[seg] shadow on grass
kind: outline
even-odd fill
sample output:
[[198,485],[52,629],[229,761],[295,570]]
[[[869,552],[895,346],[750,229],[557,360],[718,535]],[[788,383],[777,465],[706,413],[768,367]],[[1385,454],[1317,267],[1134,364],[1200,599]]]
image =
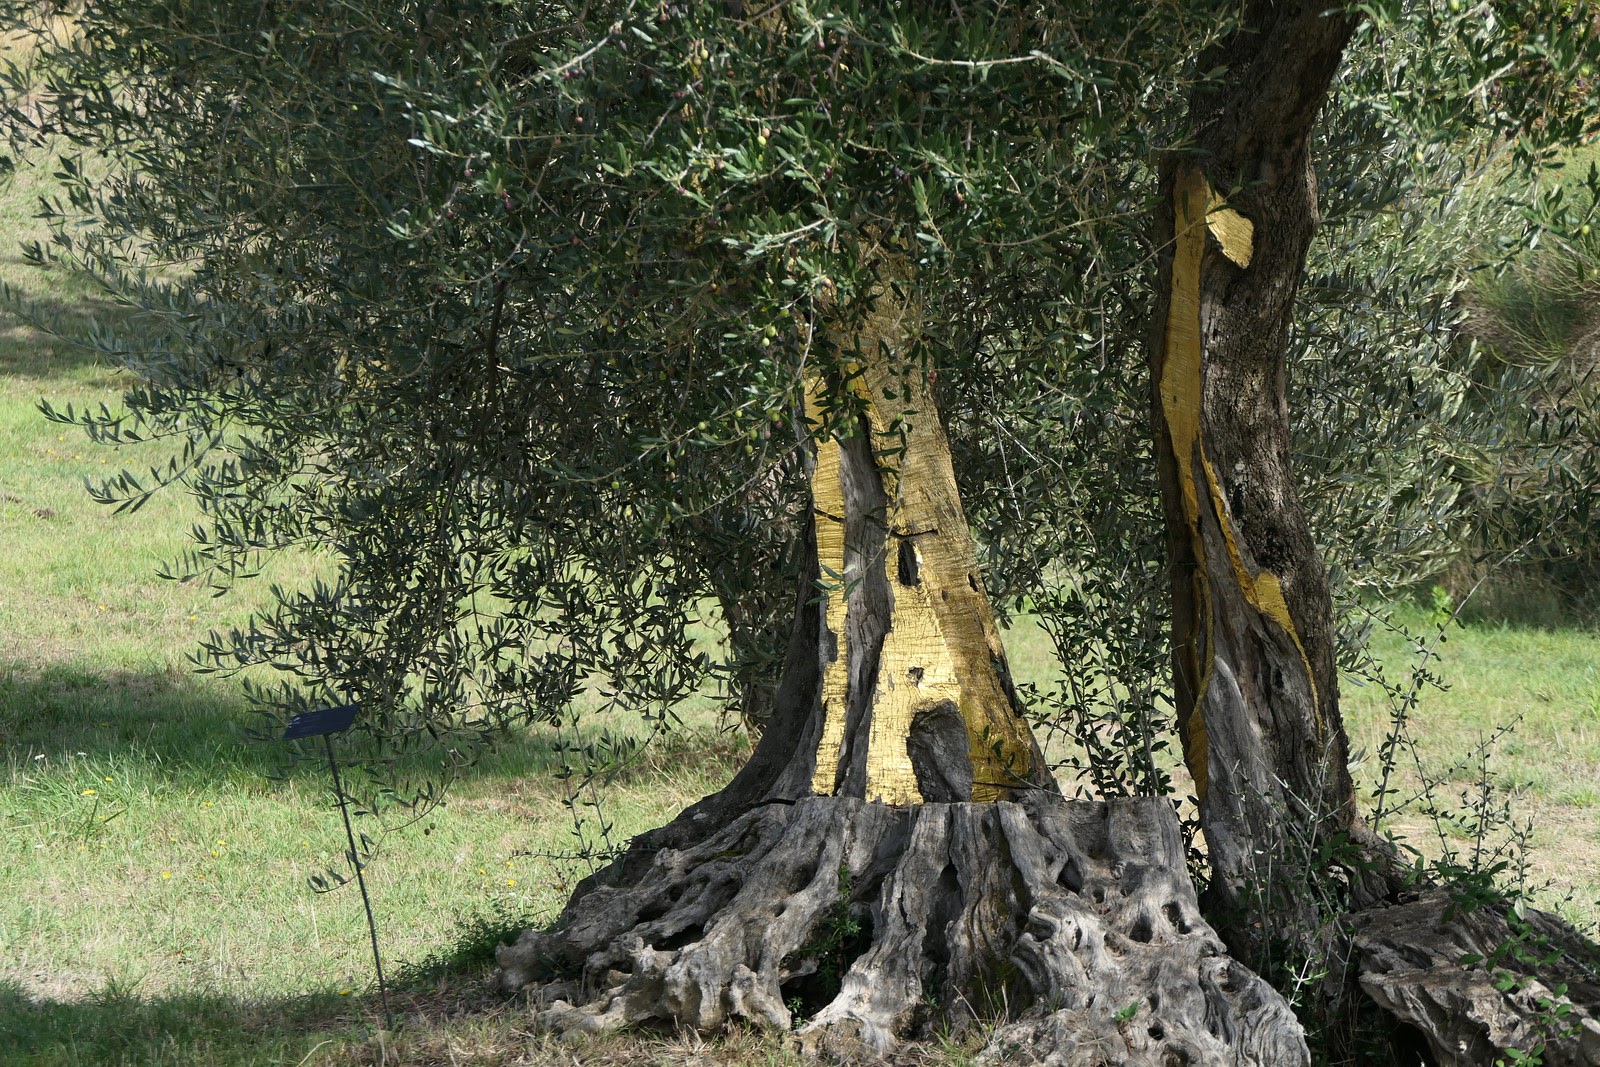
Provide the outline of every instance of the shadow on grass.
[[[526,1002],[486,993],[480,974],[472,989],[441,987],[422,994],[391,994],[399,1031],[379,1033],[382,1014],[375,993],[360,997],[306,996],[251,1000],[192,995],[145,1000],[113,991],[74,1004],[35,999],[0,980],[0,1056],[8,1067],[410,1067],[453,1064],[621,1067],[805,1067],[811,1062],[781,1033],[732,1028],[710,1038],[642,1028],[614,1034],[557,1036],[534,1028]],[[971,1062],[976,1051],[943,1040],[936,1044],[906,1046],[893,1062],[951,1067]]]
[[[48,767],[82,759],[105,764],[145,763],[150,772],[181,780],[185,786],[259,786],[265,778],[326,778],[326,763],[320,738],[285,745],[251,737],[262,723],[231,683],[176,671],[146,672],[90,670],[62,663],[38,668],[0,662],[0,737],[13,763]],[[540,726],[507,731],[476,760],[454,771],[459,780],[553,778],[567,762],[581,761],[581,755],[562,752],[554,733]],[[683,727],[659,740],[653,748],[606,777],[623,784],[656,773],[664,760],[718,761],[735,768],[749,752],[744,738],[701,727]],[[422,745],[419,737],[417,747],[386,765],[387,776],[400,780],[433,777],[452,753],[442,747]],[[340,765],[356,762],[365,751],[359,733],[335,742]],[[592,742],[598,723],[577,736],[577,744]]]
[[[256,998],[200,993],[139,996],[136,988],[113,981],[79,999],[67,1000],[37,995],[15,980],[0,978],[0,1061],[9,1067],[277,1067],[406,1065],[458,1062],[451,1048],[505,1044],[519,1052],[529,1052],[527,1002],[498,993],[484,979],[494,968],[494,949],[539,922],[533,914],[515,912],[502,903],[458,919],[448,944],[419,962],[398,964],[390,974],[387,1020],[384,1003],[374,988]],[[569,1047],[563,1054],[540,1062],[573,1063]],[[515,1053],[504,1060],[491,1055],[485,1062],[528,1062]],[[631,1064],[633,1056],[596,1061]]]
[[0,663],[0,732],[15,760],[48,766],[79,759],[109,762],[144,759],[168,773],[198,784],[273,773],[283,758],[268,746],[249,743],[243,732],[248,720],[243,701],[218,684],[178,672],[99,671],[62,663],[36,668]]
[[[109,356],[91,343],[96,324],[113,328],[128,319],[128,309],[96,291],[89,282],[65,280],[56,294],[17,290],[15,300],[0,302],[0,376],[46,379],[71,377],[80,384],[84,371],[100,371],[108,375],[116,368]],[[14,257],[0,257],[0,275],[37,270]]]
[[67,1002],[35,998],[15,983],[0,980],[0,1057],[15,1067],[181,1067],[238,1067],[309,1063],[320,1048],[362,1046],[382,1015],[374,1013],[376,997],[357,999],[327,994],[254,1001],[198,993],[145,999],[113,983],[80,1001]]

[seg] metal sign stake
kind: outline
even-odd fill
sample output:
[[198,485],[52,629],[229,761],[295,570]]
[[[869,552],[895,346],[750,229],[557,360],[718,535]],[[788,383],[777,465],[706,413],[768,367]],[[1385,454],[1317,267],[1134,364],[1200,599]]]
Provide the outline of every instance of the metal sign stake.
[[283,741],[319,735],[323,737],[328,763],[347,836],[349,860],[354,869],[367,920],[376,975],[387,1028],[392,1032],[394,1028],[382,967],[374,914],[363,874],[364,867],[358,851],[332,743],[332,736],[350,727],[359,705],[351,704],[293,716],[285,729]]

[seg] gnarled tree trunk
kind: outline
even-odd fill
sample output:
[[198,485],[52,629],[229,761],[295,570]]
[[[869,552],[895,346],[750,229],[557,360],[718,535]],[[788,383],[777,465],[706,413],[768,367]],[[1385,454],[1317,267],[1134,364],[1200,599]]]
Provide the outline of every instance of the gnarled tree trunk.
[[809,403],[819,426],[825,406],[839,406],[814,455],[809,553],[775,712],[751,760],[728,787],[637,842],[619,862],[582,885],[551,930],[530,932],[499,953],[501,983],[534,992],[546,1025],[587,1031],[655,1020],[706,1028],[738,1020],[798,1031],[806,1045],[846,1055],[981,1018],[1005,1019],[990,1047],[1009,1062],[1292,1065],[1309,1060],[1302,1032],[1282,996],[1228,956],[1199,912],[1172,806],[1163,800],[1068,804],[1059,795],[1014,694],[928,381],[919,367],[899,365],[906,313],[886,289],[852,344],[860,360],[843,383],[814,383]]
[[[1314,935],[1328,864],[1316,852],[1359,826],[1337,693],[1331,607],[1325,570],[1299,505],[1290,460],[1285,353],[1295,297],[1318,218],[1315,178],[1308,147],[1312,126],[1355,21],[1316,3],[1252,4],[1252,18],[1208,60],[1227,64],[1226,88],[1198,92],[1191,105],[1198,151],[1169,160],[1162,175],[1168,214],[1153,365],[1158,453],[1169,536],[1175,687],[1186,760],[1194,778],[1212,874],[1208,905],[1234,949],[1262,965],[1276,942],[1304,947]],[[1382,881],[1353,887],[1361,904],[1383,894]]]
[[[1237,30],[1200,64],[1225,74],[1197,90],[1190,104],[1195,145],[1163,166],[1162,257],[1152,357],[1156,438],[1168,535],[1176,698],[1186,761],[1195,780],[1212,879],[1203,904],[1231,950],[1255,967],[1274,972],[1297,960],[1330,966],[1326,990],[1344,1012],[1356,987],[1397,1020],[1441,1063],[1487,1063],[1507,1048],[1585,1063],[1596,1036],[1595,950],[1551,915],[1539,918],[1538,949],[1519,962],[1504,949],[1529,938],[1499,912],[1468,910],[1442,895],[1401,903],[1407,892],[1389,849],[1366,828],[1358,813],[1339,703],[1327,575],[1298,501],[1290,459],[1285,355],[1295,297],[1318,220],[1317,186],[1309,150],[1311,131],[1357,18],[1315,0],[1252,0]],[[1538,957],[1563,960],[1564,992],[1539,1003]]]

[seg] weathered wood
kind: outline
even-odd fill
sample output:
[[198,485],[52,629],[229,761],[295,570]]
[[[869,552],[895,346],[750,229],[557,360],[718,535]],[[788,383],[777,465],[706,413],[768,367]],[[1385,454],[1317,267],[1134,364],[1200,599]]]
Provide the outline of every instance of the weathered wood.
[[[813,506],[788,656],[771,723],[750,763],[727,788],[638,840],[614,866],[583,882],[552,929],[528,934],[499,954],[503,986],[533,991],[542,1025],[581,1032],[652,1022],[712,1029],[737,1020],[798,1031],[806,1047],[845,1056],[982,1019],[1003,1020],[990,1053],[1043,1063],[1301,1064],[1308,1060],[1302,1032],[1282,997],[1223,954],[1221,941],[1199,913],[1175,816],[1164,799],[1075,805],[1062,801],[1012,688],[934,403],[931,375],[895,361],[906,314],[886,289],[867,315],[855,348],[864,360],[843,382],[812,384],[811,412],[836,431],[817,443],[811,476]],[[845,405],[830,421],[821,419],[824,400]]]
[[813,381],[808,406],[817,426],[829,404],[844,407],[850,416],[834,419],[834,434],[818,441],[812,486],[819,566],[825,588],[821,709],[823,721],[812,785],[814,793],[907,803],[930,800],[987,801],[1008,798],[1015,789],[1055,788],[1012,690],[999,630],[981,580],[976,546],[961,505],[948,442],[938,416],[928,369],[899,356],[918,329],[910,310],[886,283],[851,341],[862,359],[845,382]]
[[530,932],[499,953],[501,985],[534,993],[540,1024],[562,1030],[595,1031],[654,1021],[707,1029],[740,1020],[796,1032],[805,1047],[846,1057],[980,1019],[1007,1018],[990,1042],[990,1059],[1055,1064],[1257,1064],[1287,1067],[1308,1062],[1302,1031],[1285,1001],[1259,978],[1225,955],[1221,942],[1199,914],[1173,809],[1160,799],[1088,803],[1037,792],[1016,802],[892,806],[849,798],[815,798],[757,808],[690,849],[661,851],[646,874],[627,886],[596,888],[571,905],[550,931]]
[[727,787],[689,807],[670,823],[638,838],[619,862],[579,884],[575,899],[604,884],[626,884],[641,876],[657,850],[687,848],[756,805],[830,794],[904,803],[925,799],[992,801],[1020,791],[1057,789],[1015,696],[992,608],[987,599],[926,368],[896,360],[916,326],[907,323],[907,310],[886,285],[849,339],[831,342],[863,357],[849,383],[814,381],[807,405],[819,423],[831,389],[848,410],[835,419],[832,434],[817,434],[808,458],[813,497],[796,577],[794,621],[772,712],[751,759]]
[[1189,104],[1195,145],[1163,163],[1164,212],[1157,216],[1157,241],[1163,249],[1152,351],[1154,422],[1167,528],[1173,612],[1174,689],[1185,755],[1195,780],[1212,877],[1206,906],[1233,950],[1249,961],[1314,949],[1329,884],[1339,883],[1357,908],[1390,897],[1398,886],[1388,852],[1361,824],[1348,768],[1348,744],[1339,711],[1331,604],[1325,569],[1298,499],[1291,459],[1286,354],[1297,292],[1319,218],[1316,178],[1309,147],[1313,126],[1357,17],[1311,0],[1245,4],[1239,26],[1201,60],[1202,69],[1227,70],[1226,77],[1198,85]]
[[1350,964],[1361,990],[1388,1012],[1423,1036],[1440,1067],[1473,1067],[1510,1060],[1511,1050],[1537,1057],[1545,1067],[1576,1067],[1600,1063],[1600,951],[1557,916],[1529,907],[1515,926],[1503,907],[1470,907],[1439,890],[1407,904],[1366,910],[1350,918]]
[[[1593,1027],[1593,946],[1551,916],[1538,919],[1562,976],[1526,969],[1513,995],[1500,988],[1492,971],[1461,963],[1516,941],[1501,915],[1450,907],[1443,895],[1392,907],[1410,887],[1392,852],[1359,818],[1339,704],[1331,606],[1326,573],[1298,500],[1291,458],[1286,355],[1296,295],[1319,218],[1316,175],[1309,149],[1314,123],[1359,16],[1314,0],[1249,0],[1236,27],[1201,58],[1200,67],[1227,73],[1197,85],[1189,104],[1193,143],[1164,161],[1156,238],[1162,253],[1152,345],[1153,417],[1167,531],[1173,614],[1174,691],[1186,759],[1196,781],[1200,820],[1213,873],[1205,905],[1235,954],[1260,966],[1286,955],[1330,964],[1328,1018],[1352,1015],[1357,988],[1424,1040],[1442,1064],[1490,1064],[1505,1050],[1540,1051],[1545,1063],[1600,1063]],[[1325,949],[1328,924],[1339,911],[1354,938],[1350,965]],[[1551,1033],[1550,993],[1561,982],[1569,985],[1571,1035]]]

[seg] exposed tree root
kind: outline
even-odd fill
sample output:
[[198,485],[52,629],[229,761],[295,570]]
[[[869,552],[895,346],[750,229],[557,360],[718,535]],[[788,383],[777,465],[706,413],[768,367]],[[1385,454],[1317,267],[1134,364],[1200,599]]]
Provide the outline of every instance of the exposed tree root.
[[499,952],[501,985],[533,993],[541,1024],[560,1030],[597,1031],[654,1021],[710,1029],[738,1020],[789,1030],[812,1050],[839,1054],[890,1050],[898,1041],[981,1019],[999,1019],[988,1054],[1010,1062],[1062,1064],[1255,1064],[1291,1067],[1309,1062],[1301,1027],[1285,1001],[1261,979],[1227,957],[1216,934],[1199,915],[1175,817],[1165,801],[1068,802],[1042,792],[1019,802],[893,806],[844,798],[810,798],[755,808],[690,848],[660,851],[645,876],[620,887],[597,886],[571,903],[552,930],[530,932]]
[[1352,960],[1361,989],[1385,1010],[1422,1034],[1438,1064],[1448,1067],[1514,1062],[1513,1049],[1549,1067],[1576,1067],[1600,1062],[1600,950],[1557,916],[1530,908],[1514,923],[1501,907],[1468,907],[1441,890],[1410,903],[1365,911],[1352,916]]

